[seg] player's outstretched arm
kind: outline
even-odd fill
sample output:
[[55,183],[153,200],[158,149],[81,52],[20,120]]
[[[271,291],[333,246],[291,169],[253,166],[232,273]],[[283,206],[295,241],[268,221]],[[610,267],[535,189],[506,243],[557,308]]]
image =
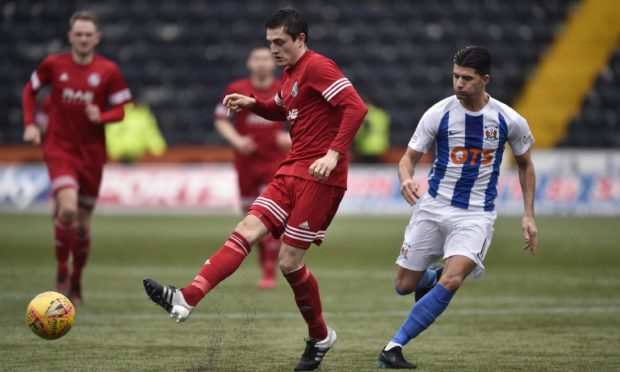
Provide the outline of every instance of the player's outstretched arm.
[[224,96],[223,105],[233,112],[238,112],[244,109],[247,109],[267,120],[276,121],[283,121],[287,119],[283,106],[279,106],[276,102],[274,98],[267,100],[263,100],[250,96],[250,97],[239,94],[232,94]]
[[413,178],[416,165],[417,165],[423,154],[408,147],[405,153],[402,157],[399,163],[398,170],[399,178],[401,183],[400,190],[401,194],[408,204],[413,206],[417,201],[419,197],[418,191],[419,189],[419,183]]
[[534,166],[531,158],[530,149],[523,154],[515,157],[518,167],[519,178],[523,196],[524,206],[524,215],[522,219],[522,229],[524,240],[523,250],[529,250],[534,255],[537,250],[537,243],[538,231],[535,223],[534,204],[536,180]]
[[238,112],[244,109],[248,109],[252,108],[257,103],[255,98],[235,93],[224,96],[223,105],[233,112]]
[[22,95],[22,104],[24,119],[24,131],[23,138],[24,142],[35,145],[39,145],[41,142],[41,132],[39,128],[35,123],[36,99],[36,92],[33,88],[31,82],[28,82],[24,87]]

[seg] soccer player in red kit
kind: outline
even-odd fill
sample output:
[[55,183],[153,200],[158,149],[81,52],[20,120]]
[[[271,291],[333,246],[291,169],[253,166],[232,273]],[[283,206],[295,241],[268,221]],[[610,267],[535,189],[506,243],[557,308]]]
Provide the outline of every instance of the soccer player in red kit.
[[149,278],[144,279],[145,290],[151,299],[166,310],[177,322],[185,320],[200,300],[221,281],[234,272],[249,253],[252,245],[268,233],[283,237],[279,257],[279,267],[292,288],[297,305],[308,326],[309,335],[304,353],[295,368],[298,372],[318,369],[325,354],[336,342],[336,333],[324,323],[317,281],[304,263],[304,255],[312,243],[320,244],[345,192],[347,181],[347,151],[367,111],[366,107],[352,85],[333,61],[307,48],[308,28],[306,21],[295,9],[285,8],[273,15],[266,23],[266,37],[277,66],[284,67],[281,90],[270,100],[238,94],[227,95],[222,103],[234,112],[247,109],[269,120],[289,120],[292,145],[289,156],[281,165],[275,178],[251,206],[247,215],[237,226],[224,245],[207,260],[192,283],[182,289],[160,284]]
[[[95,15],[87,11],[77,11],[70,17],[68,37],[71,47],[70,51],[47,57],[33,73],[23,92],[22,100],[24,115],[24,141],[36,145],[41,143],[41,130],[35,123],[36,96],[40,88],[47,85],[51,86],[48,128],[43,140],[43,152],[54,194],[55,249],[57,264],[57,288],[59,292],[67,294],[76,306],[82,303],[81,286],[81,276],[90,251],[90,220],[98,195],[103,166],[106,161],[104,124],[121,120],[124,115],[123,105],[131,100],[131,95],[116,64],[94,52],[95,48],[101,39]],[[72,256],[72,270],[69,276],[68,259]]]
[[[263,190],[271,181],[275,175],[281,162],[285,159],[291,144],[290,135],[284,130],[285,125],[284,121],[272,121],[264,119],[256,114],[246,110],[240,112],[235,116],[234,124],[228,116],[228,109],[221,103],[216,106],[215,113],[215,124],[218,131],[232,146],[235,152],[234,163],[237,174],[239,191],[243,210],[247,212],[252,204]],[[269,48],[263,46],[254,48],[250,52],[246,65],[250,73],[249,77],[237,80],[229,84],[223,96],[235,93],[266,99],[273,98],[280,89],[281,85],[274,75],[274,71],[276,67]],[[279,239],[274,238],[271,234],[267,234],[258,242],[259,250],[259,260],[262,271],[262,278],[258,284],[260,288],[267,289],[274,288],[276,284],[275,277],[275,272],[280,244]]]

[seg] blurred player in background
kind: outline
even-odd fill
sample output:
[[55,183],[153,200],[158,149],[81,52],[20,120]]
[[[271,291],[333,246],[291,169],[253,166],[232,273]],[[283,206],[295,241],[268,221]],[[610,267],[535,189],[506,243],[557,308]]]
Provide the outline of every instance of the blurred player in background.
[[[221,103],[216,106],[215,113],[215,125],[218,131],[232,146],[235,154],[234,163],[237,174],[239,191],[243,210],[247,212],[252,204],[274,177],[281,162],[285,159],[291,144],[290,136],[285,130],[285,121],[273,121],[267,120],[252,112],[245,110],[237,113],[234,125],[228,115],[228,109]],[[274,97],[281,88],[280,81],[275,78],[274,73],[276,66],[269,48],[263,46],[252,49],[247,61],[247,67],[250,72],[250,76],[233,82],[227,86],[224,96],[235,93],[256,97],[266,100]],[[258,284],[260,288],[267,289],[274,288],[276,284],[275,277],[275,272],[280,244],[279,239],[274,238],[271,234],[267,234],[258,242],[259,248],[259,261],[262,271],[262,278]]]
[[283,236],[279,259],[279,267],[292,288],[298,308],[307,324],[309,335],[304,353],[294,369],[298,371],[316,370],[325,354],[336,343],[336,333],[326,325],[323,318],[318,283],[304,263],[305,253],[312,243],[321,244],[325,237],[325,232],[336,212],[346,189],[348,168],[347,152],[367,111],[366,107],[352,85],[333,61],[308,49],[308,26],[305,20],[296,10],[287,8],[279,11],[266,22],[266,37],[277,66],[284,67],[281,90],[272,98],[267,100],[240,94],[227,95],[223,101],[224,106],[235,112],[247,109],[269,120],[282,121],[287,119],[291,126],[292,147],[289,156],[281,165],[275,178],[251,206],[248,214],[237,226],[224,245],[208,259],[191,284],[179,290],[171,286],[164,286],[149,278],[144,279],[145,289],[150,298],[165,309],[177,321],[185,320],[200,300],[221,281],[233,273],[250,252],[252,245],[270,233],[277,237]]
[[[36,95],[40,88],[47,85],[51,86],[48,126],[43,143],[43,151],[52,185],[54,200],[55,249],[57,262],[57,290],[68,295],[76,306],[82,303],[81,278],[90,250],[90,220],[98,195],[103,166],[106,161],[104,123],[122,120],[124,113],[123,105],[131,100],[131,95],[118,68],[115,63],[95,53],[95,48],[101,39],[95,15],[88,11],[77,11],[70,18],[68,35],[71,51],[48,56],[33,73],[23,92],[22,100],[24,115],[24,141],[36,145],[41,143],[41,130],[35,123]],[[73,267],[69,277],[68,261],[71,255]]]
[[[405,238],[397,263],[399,267],[396,277],[396,292],[402,296],[416,291],[416,302],[404,323],[379,356],[379,366],[386,368],[412,369],[417,367],[403,358],[402,347],[432,324],[448,305],[452,297],[467,277],[477,278],[484,273],[483,261],[491,242],[496,215],[495,202],[500,167],[506,142],[510,144],[516,159],[524,203],[524,214],[521,227],[525,242],[523,248],[534,254],[537,248],[537,231],[534,216],[535,173],[529,150],[534,141],[526,120],[508,106],[492,98],[484,90],[490,80],[491,56],[485,48],[470,46],[457,52],[454,58],[453,73],[454,95],[435,104],[423,115],[399,165],[402,195],[411,206],[418,201],[419,183],[413,178],[415,168],[422,155],[435,145],[436,157],[428,181],[430,190],[421,199],[405,232]],[[428,267],[441,257],[446,265],[435,270]]]

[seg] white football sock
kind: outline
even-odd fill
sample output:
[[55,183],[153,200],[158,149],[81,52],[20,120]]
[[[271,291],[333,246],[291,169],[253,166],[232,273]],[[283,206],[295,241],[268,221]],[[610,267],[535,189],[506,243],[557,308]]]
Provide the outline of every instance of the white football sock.
[[392,341],[391,341],[385,346],[384,350],[387,351],[388,351],[396,347],[401,347],[402,349],[402,345],[399,344]]

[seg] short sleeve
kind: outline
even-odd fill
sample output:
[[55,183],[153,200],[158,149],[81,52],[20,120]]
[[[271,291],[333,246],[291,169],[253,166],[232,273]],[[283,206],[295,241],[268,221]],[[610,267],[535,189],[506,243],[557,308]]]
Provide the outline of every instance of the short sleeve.
[[115,64],[110,77],[110,81],[108,87],[108,104],[111,106],[123,105],[124,104],[131,101],[132,97],[130,91],[127,86],[119,69]]
[[432,107],[422,116],[414,133],[408,145],[412,149],[419,152],[424,153],[428,152],[434,142],[435,142],[439,125],[439,116]]
[[31,86],[34,91],[38,91],[42,87],[49,84],[51,80],[52,70],[52,62],[50,58],[51,57],[47,57],[38,67],[32,74],[30,78]]
[[515,121],[513,122],[508,131],[508,141],[513,151],[514,155],[518,156],[523,154],[529,150],[535,141],[526,120],[522,117],[520,117]]
[[340,70],[334,62],[326,58],[318,60],[311,66],[309,79],[310,85],[322,95],[325,100],[333,106],[337,106],[340,101],[345,97],[355,92],[352,84]]

